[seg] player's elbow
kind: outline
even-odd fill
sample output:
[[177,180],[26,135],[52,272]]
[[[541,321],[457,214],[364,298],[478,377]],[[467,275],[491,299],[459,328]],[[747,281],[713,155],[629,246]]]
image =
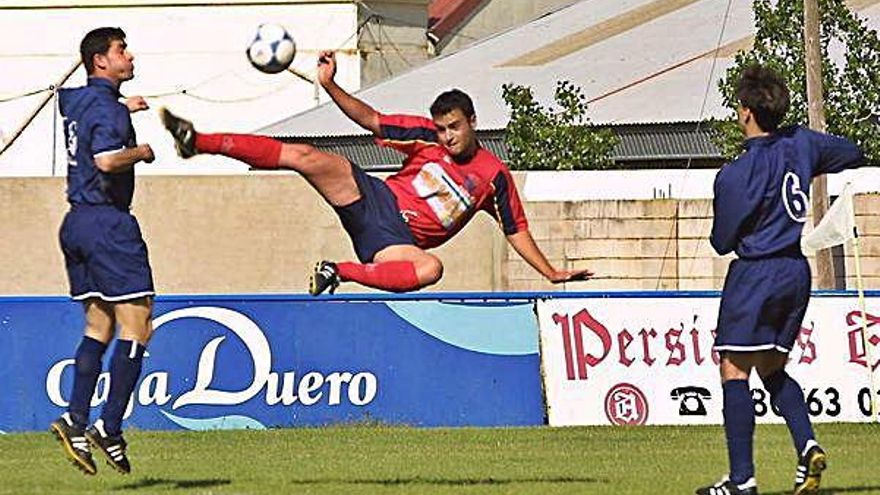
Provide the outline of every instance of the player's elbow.
[[112,155],[102,155],[100,156],[96,156],[94,160],[96,168],[105,173],[111,173],[114,169],[114,161]]
[[361,127],[371,132],[375,137],[382,137],[381,134],[380,113],[374,109],[370,108],[369,109],[359,123]]
[[723,256],[733,251],[734,247],[732,243],[726,242],[728,243],[722,242],[716,235],[710,235],[710,243],[716,253]]
[[416,273],[420,288],[423,288],[435,284],[442,278],[444,269],[442,262],[434,256],[428,256],[415,263]]

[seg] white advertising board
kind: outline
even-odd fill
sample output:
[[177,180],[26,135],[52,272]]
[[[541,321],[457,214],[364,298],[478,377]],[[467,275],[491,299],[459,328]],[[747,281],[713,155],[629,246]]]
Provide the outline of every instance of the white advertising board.
[[[621,297],[617,298],[550,299],[537,301],[544,386],[550,424],[555,426],[625,424],[720,424],[722,420],[722,401],[717,354],[712,349],[720,297]],[[855,296],[821,296],[812,298],[798,338],[789,356],[788,373],[802,385],[812,420],[819,422],[870,422],[868,355],[872,359],[876,387],[880,387],[880,325],[880,298],[867,299],[868,349],[862,344],[862,316]],[[753,373],[750,380],[758,423],[777,423],[783,421],[774,411],[757,375]]]

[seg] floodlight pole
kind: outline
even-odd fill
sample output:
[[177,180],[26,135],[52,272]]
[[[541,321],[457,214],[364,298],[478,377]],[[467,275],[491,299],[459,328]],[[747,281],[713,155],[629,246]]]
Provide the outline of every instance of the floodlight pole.
[[[820,14],[817,0],[804,0],[804,29],[808,112],[809,128],[821,132],[826,132],[822,76],[822,60],[820,48]],[[811,187],[811,201],[814,226],[818,225],[828,209],[828,196],[826,175],[822,175],[813,179]],[[830,249],[823,249],[816,252],[817,280],[817,289],[835,289],[835,273]]]

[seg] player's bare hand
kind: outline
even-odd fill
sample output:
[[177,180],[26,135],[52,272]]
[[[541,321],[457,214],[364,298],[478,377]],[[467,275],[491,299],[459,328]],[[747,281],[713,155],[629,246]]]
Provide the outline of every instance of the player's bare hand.
[[318,60],[317,76],[319,83],[323,86],[325,86],[334,80],[336,72],[335,52],[327,50],[319,53]]
[[559,270],[555,271],[548,277],[549,281],[555,284],[574,281],[580,281],[587,280],[595,274],[590,269],[583,269],[581,270]]
[[149,109],[149,106],[146,101],[142,96],[134,96],[125,98],[125,104],[128,109],[130,113],[134,113],[145,110]]
[[141,160],[146,163],[151,163],[155,160],[155,156],[153,150],[149,144],[142,144],[138,146],[141,152]]

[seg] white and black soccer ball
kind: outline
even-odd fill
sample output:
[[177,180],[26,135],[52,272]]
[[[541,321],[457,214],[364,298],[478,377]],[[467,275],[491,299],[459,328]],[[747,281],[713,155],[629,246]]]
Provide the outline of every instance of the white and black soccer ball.
[[255,68],[265,73],[274,74],[286,70],[292,62],[296,51],[295,42],[288,32],[281,25],[272,23],[264,23],[259,26],[255,37],[246,51],[248,59]]

